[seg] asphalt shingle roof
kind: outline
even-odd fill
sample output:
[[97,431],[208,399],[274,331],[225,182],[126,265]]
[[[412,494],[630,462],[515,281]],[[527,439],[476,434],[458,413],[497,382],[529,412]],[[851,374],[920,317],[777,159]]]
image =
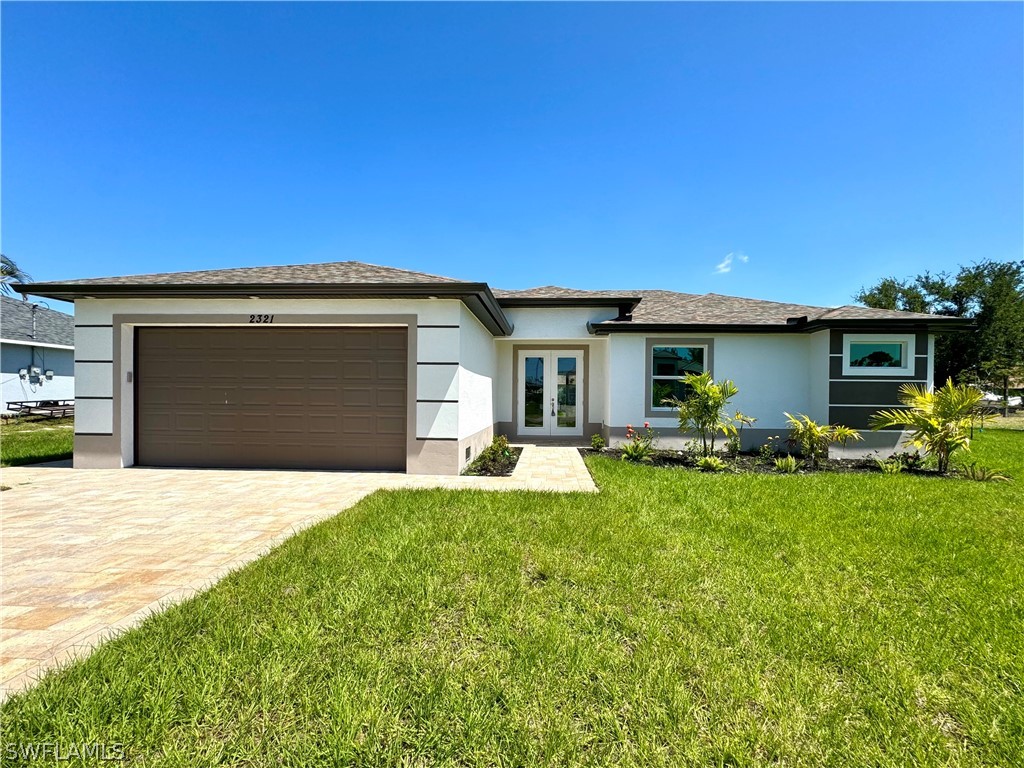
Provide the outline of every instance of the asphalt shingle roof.
[[[586,291],[555,286],[544,286],[536,288],[519,290],[494,290],[497,299],[550,298],[583,299],[591,297],[639,297],[641,302],[633,309],[631,322],[637,324],[693,325],[786,325],[789,319],[806,317],[808,321],[821,320],[933,320],[944,316],[897,311],[883,310],[851,305],[832,308],[729,296],[714,293],[694,294],[648,289],[613,291]],[[631,321],[605,321],[605,325],[624,324]]]
[[0,339],[24,342],[33,342],[74,346],[74,317],[37,304],[35,311],[35,330],[33,335],[33,302],[0,296]]
[[240,284],[271,285],[324,284],[386,284],[455,283],[464,282],[452,278],[352,261],[310,264],[254,267],[135,275],[60,281],[61,285],[77,286],[100,285],[234,285]]
[[[807,321],[946,321],[956,319],[943,316],[875,309],[851,305],[834,308],[795,304],[721,295],[715,293],[693,294],[664,290],[583,290],[550,285],[527,289],[491,291],[499,303],[520,300],[565,300],[569,303],[584,302],[588,299],[621,299],[624,303],[639,300],[632,313],[632,320],[613,320],[598,324],[607,328],[627,323],[655,325],[760,326],[785,326],[790,319],[806,317]],[[446,277],[353,261],[313,264],[257,267],[122,276],[63,281],[55,286],[42,286],[51,292],[39,295],[54,295],[60,298],[85,292],[91,286],[116,288],[137,286],[160,290],[161,286],[188,288],[210,286],[369,286],[464,285],[479,285]]]

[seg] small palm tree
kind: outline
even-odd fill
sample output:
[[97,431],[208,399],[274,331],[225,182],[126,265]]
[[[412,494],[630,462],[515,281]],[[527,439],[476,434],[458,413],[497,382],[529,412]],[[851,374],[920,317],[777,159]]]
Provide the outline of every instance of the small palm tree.
[[900,387],[899,400],[906,408],[881,410],[872,416],[869,423],[873,430],[903,426],[911,433],[905,442],[936,457],[939,474],[948,472],[951,455],[959,449],[970,450],[971,428],[993,419],[992,415],[979,412],[978,407],[983,397],[983,391],[971,385],[955,385],[949,378],[943,386],[932,391],[921,385],[905,384]]
[[850,440],[857,441],[864,439],[859,432],[852,428],[840,425],[819,424],[803,414],[791,415],[787,411],[785,415],[790,426],[791,434],[790,443],[798,445],[802,456],[807,460],[810,468],[815,469],[820,458],[828,457],[829,445],[839,442],[844,448]]
[[0,291],[9,295],[13,295],[14,291],[11,287],[11,283],[21,283],[29,281],[32,279],[30,275],[19,267],[14,261],[5,255],[0,254]]
[[701,374],[687,374],[682,380],[688,385],[689,395],[684,399],[670,398],[662,399],[663,403],[671,405],[678,410],[679,430],[684,433],[695,432],[700,436],[702,445],[702,455],[709,456],[714,452],[716,436],[718,432],[728,435],[732,422],[724,416],[725,409],[730,400],[739,392],[732,380],[714,381],[709,371]]

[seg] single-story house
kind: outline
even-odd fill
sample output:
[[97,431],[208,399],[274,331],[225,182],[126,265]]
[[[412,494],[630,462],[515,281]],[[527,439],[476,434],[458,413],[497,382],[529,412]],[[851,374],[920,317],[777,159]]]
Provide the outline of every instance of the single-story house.
[[0,296],[0,411],[8,414],[7,402],[17,401],[66,400],[74,398],[74,319],[70,315],[50,309],[37,303]]
[[[514,441],[587,443],[596,432],[612,445],[624,441],[627,426],[650,422],[665,446],[683,446],[674,411],[661,400],[681,391],[678,379],[683,373],[707,370],[738,385],[734,407],[759,420],[743,434],[748,447],[785,432],[784,410],[865,430],[873,411],[897,404],[897,389],[904,381],[932,385],[934,333],[966,327],[962,319],[851,306],[823,308],[709,294],[697,295],[664,290],[592,291],[553,287],[494,291],[486,284],[349,261],[345,262],[142,275],[22,285],[18,290],[75,302],[76,467],[179,466],[210,467],[325,468],[456,474],[499,433]],[[852,449],[893,450],[901,435],[897,432],[870,433]]]

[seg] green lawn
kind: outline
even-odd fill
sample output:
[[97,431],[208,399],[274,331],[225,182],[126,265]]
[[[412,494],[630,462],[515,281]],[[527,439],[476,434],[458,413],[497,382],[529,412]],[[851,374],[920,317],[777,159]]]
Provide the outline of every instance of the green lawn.
[[976,445],[976,458],[1018,478],[1010,484],[885,475],[718,475],[634,466],[601,456],[588,461],[602,492],[598,496],[424,491],[377,493],[350,511],[308,530],[194,600],[169,610],[9,703],[2,709],[3,742],[124,742],[128,758],[150,765],[592,766],[1006,766],[1020,764],[1024,746],[1024,432],[988,430]]
[[9,466],[59,460],[71,457],[73,448],[73,417],[53,419],[33,417],[18,419],[13,419],[0,425],[0,465]]

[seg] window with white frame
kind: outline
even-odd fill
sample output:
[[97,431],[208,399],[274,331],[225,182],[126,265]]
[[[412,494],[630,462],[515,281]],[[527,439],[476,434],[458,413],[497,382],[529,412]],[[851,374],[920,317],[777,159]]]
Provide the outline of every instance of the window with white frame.
[[881,376],[907,376],[914,372],[915,352],[913,335],[881,334],[869,335],[845,334],[843,348],[843,375]]
[[650,367],[651,377],[649,389],[650,395],[649,407],[653,410],[672,410],[672,406],[664,403],[665,398],[685,399],[688,387],[681,379],[689,374],[699,374],[705,372],[707,359],[707,346],[683,346],[673,345],[654,345],[650,347]]

